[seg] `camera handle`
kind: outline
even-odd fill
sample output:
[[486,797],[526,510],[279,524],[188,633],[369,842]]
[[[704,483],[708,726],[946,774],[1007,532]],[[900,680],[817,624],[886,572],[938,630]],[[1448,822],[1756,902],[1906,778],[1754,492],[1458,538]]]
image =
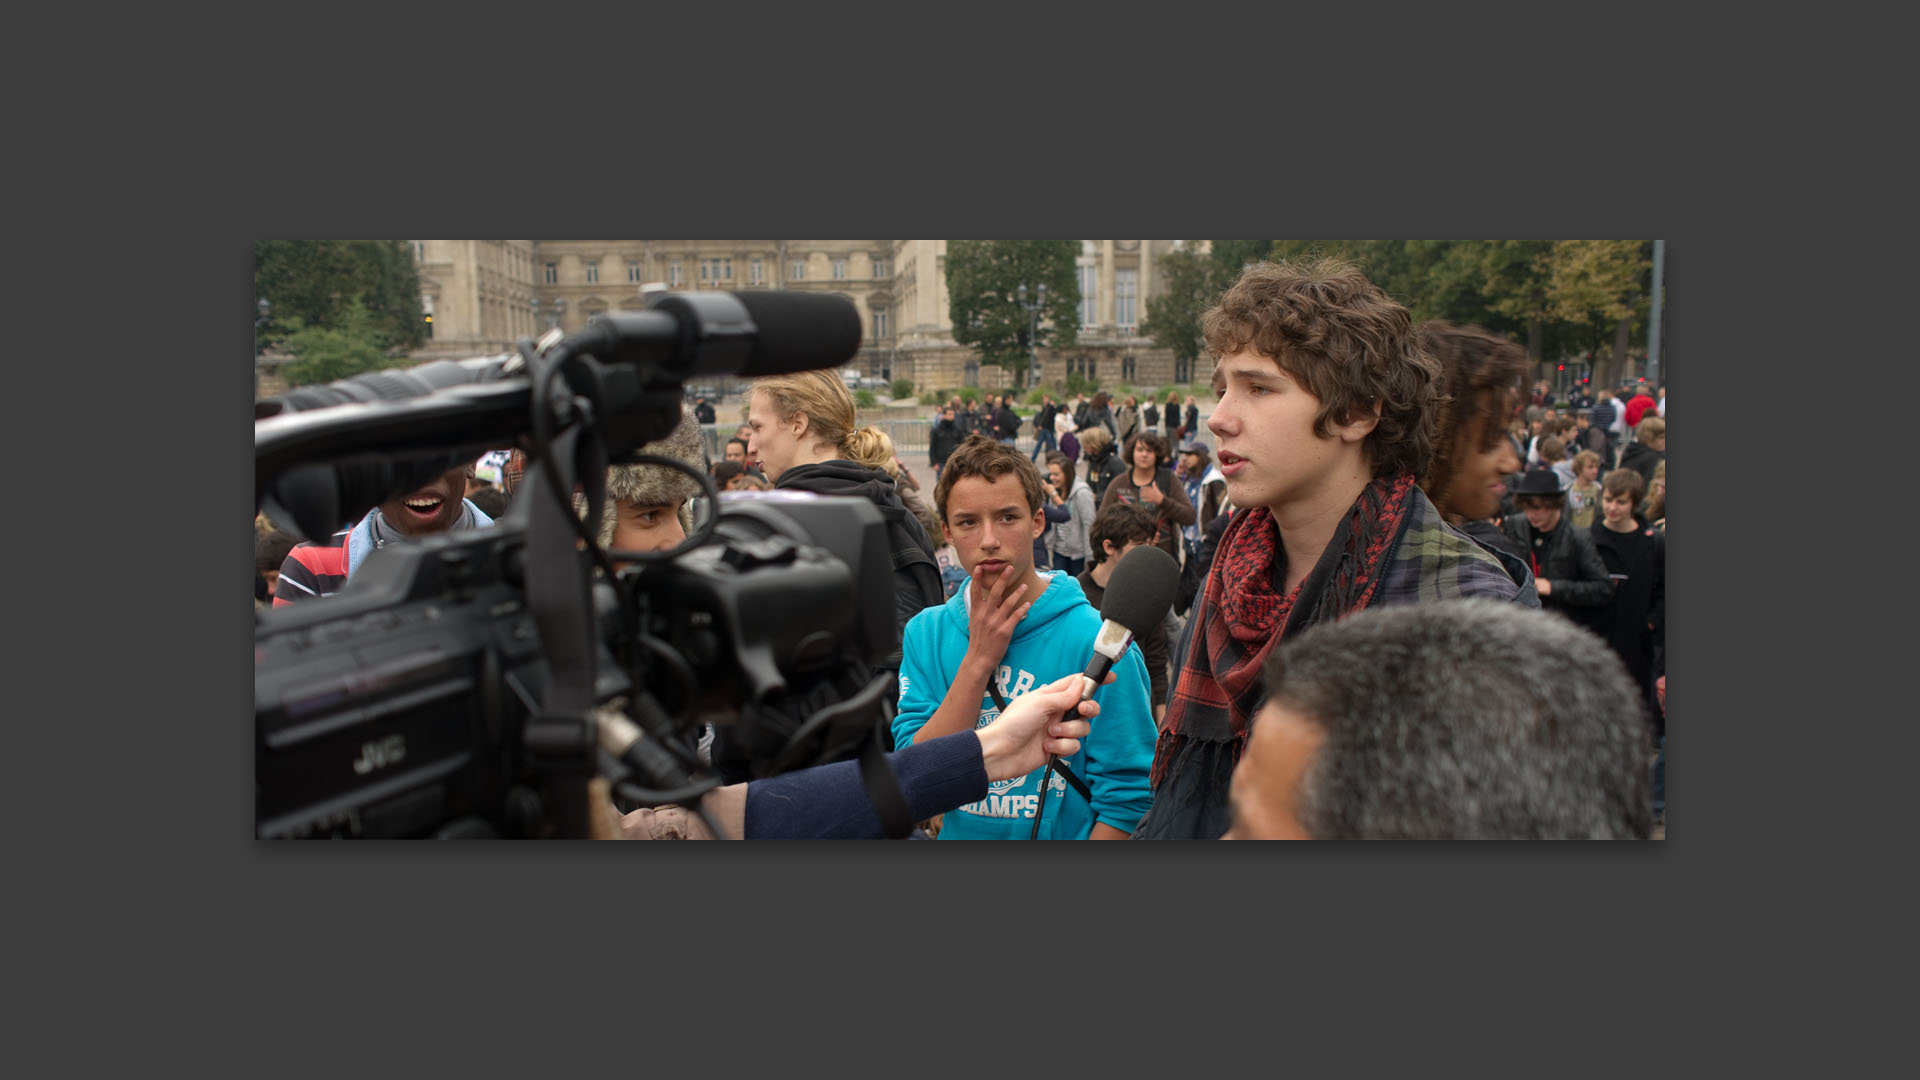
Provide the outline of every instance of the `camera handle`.
[[[526,472],[523,496],[528,505],[527,540],[523,565],[530,614],[538,631],[548,670],[539,711],[527,724],[524,740],[529,776],[540,792],[540,806],[527,806],[529,834],[580,838],[595,835],[599,809],[591,797],[591,783],[597,775],[597,727],[591,714],[596,701],[595,652],[598,640],[593,619],[591,576],[587,555],[578,548],[571,494],[577,476],[594,478],[587,486],[596,521],[606,470],[604,448],[591,435],[591,424],[572,424],[545,445],[546,461]],[[535,387],[545,386],[544,373],[536,372]]]

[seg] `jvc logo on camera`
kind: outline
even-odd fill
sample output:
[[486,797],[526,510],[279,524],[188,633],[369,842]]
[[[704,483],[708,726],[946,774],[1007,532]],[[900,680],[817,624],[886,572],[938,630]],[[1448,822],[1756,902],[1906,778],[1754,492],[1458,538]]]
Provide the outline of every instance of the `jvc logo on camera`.
[[395,734],[362,745],[360,757],[353,762],[353,769],[356,774],[364,775],[374,770],[398,763],[405,757],[405,744],[403,735]]

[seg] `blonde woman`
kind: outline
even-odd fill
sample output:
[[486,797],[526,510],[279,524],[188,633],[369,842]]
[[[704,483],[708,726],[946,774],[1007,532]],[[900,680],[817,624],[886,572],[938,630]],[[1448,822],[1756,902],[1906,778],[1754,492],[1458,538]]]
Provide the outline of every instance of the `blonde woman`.
[[830,495],[863,497],[874,503],[886,521],[895,582],[896,638],[889,665],[898,665],[898,636],[909,619],[925,607],[944,603],[935,545],[919,519],[904,503],[890,472],[897,458],[889,435],[871,424],[857,429],[854,400],[836,371],[822,370],[758,379],[752,385],[748,415],[749,455],[758,460],[775,490],[798,490]]

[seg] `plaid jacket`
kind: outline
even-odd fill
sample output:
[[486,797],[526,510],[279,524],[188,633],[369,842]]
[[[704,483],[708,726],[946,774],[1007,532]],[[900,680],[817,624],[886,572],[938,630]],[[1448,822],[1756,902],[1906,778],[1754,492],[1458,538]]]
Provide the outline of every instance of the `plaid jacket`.
[[1530,588],[1524,590],[1508,574],[1498,559],[1462,532],[1448,525],[1424,493],[1416,491],[1409,510],[1409,522],[1391,556],[1374,605],[1423,602],[1472,597],[1489,597],[1528,606],[1539,607],[1537,593]]

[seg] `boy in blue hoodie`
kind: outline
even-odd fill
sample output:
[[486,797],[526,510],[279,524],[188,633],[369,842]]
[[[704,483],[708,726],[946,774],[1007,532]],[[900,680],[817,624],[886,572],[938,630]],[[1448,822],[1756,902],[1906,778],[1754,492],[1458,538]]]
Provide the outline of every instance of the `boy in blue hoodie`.
[[[1012,698],[1084,669],[1102,619],[1071,575],[1034,570],[1031,542],[1044,530],[1042,484],[1038,468],[1015,448],[975,435],[952,453],[935,489],[936,508],[946,539],[954,545],[970,581],[943,605],[924,610],[909,620],[904,633],[899,702],[893,730],[896,747],[990,725]],[[1047,839],[1125,839],[1151,804],[1147,780],[1157,732],[1149,706],[1146,668],[1137,649],[1129,649],[1112,668],[1117,679],[1096,693],[1101,711],[1080,751],[1064,762],[1088,786],[1090,800],[1044,769],[989,785],[987,798],[949,811],[942,820],[940,839],[1027,839],[1042,796],[1047,799],[1040,836]]]

